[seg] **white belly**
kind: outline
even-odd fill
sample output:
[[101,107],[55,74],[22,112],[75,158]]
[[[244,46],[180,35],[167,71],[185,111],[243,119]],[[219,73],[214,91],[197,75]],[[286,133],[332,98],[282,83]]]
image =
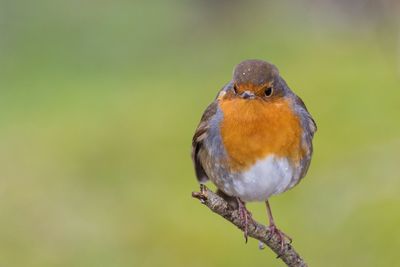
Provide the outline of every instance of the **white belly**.
[[265,201],[272,195],[281,193],[291,188],[296,182],[299,175],[295,167],[287,158],[272,156],[268,156],[267,158],[257,161],[255,165],[248,170],[237,175],[238,176],[231,180],[229,185],[232,195],[240,197],[244,202],[253,201]]

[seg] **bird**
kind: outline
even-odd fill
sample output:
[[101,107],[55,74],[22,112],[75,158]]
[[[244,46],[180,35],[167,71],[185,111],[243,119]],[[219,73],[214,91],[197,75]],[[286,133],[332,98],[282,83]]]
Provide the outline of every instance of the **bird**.
[[197,180],[202,185],[209,181],[216,185],[219,195],[235,200],[239,211],[240,217],[244,222],[244,236],[247,243],[249,225],[253,219],[251,214],[245,206],[247,202],[265,202],[267,215],[269,220],[268,230],[271,235],[276,235],[283,246],[287,240],[291,242],[291,238],[278,228],[273,217],[269,201],[271,196],[283,193],[297,185],[306,174],[309,168],[313,152],[312,140],[317,129],[316,123],[308,111],[302,99],[291,90],[280,74],[276,66],[266,61],[254,59],[241,61],[234,69],[232,79],[223,86],[212,103],[206,108],[196,129],[192,141],[192,159]]

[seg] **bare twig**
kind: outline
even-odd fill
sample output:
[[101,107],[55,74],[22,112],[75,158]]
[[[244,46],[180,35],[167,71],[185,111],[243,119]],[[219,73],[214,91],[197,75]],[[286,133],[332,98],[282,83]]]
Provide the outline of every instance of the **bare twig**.
[[[306,267],[307,265],[297,252],[296,252],[291,244],[285,243],[285,245],[282,249],[280,239],[275,235],[271,235],[267,227],[253,220],[253,222],[248,227],[248,236],[252,237],[264,243],[272,250],[285,262],[287,266],[294,267]],[[244,229],[244,224],[237,209],[232,208],[227,201],[202,185],[199,192],[193,192],[192,197],[199,199],[201,202],[214,212],[220,215],[243,231]]]

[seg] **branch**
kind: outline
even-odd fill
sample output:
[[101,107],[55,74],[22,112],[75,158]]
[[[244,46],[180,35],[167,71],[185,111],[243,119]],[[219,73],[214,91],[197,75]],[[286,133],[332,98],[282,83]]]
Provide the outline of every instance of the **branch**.
[[[255,221],[248,226],[248,236],[255,238],[265,244],[277,254],[278,258],[280,258],[290,267],[307,267],[307,265],[290,243],[286,243],[282,249],[280,240],[275,234],[272,237],[267,227]],[[209,209],[223,217],[243,231],[244,231],[244,224],[237,209],[233,209],[224,199],[207,188],[203,185],[201,185],[200,192],[192,192],[192,197],[199,199],[202,204],[206,205]]]

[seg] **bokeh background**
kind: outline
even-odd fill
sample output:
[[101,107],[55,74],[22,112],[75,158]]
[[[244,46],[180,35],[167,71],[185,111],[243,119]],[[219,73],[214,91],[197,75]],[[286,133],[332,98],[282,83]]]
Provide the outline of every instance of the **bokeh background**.
[[[1,0],[0,5],[0,266],[284,266],[268,249],[260,252],[254,239],[245,245],[241,232],[191,198],[191,192],[198,189],[190,158],[191,137],[204,109],[229,78],[235,64],[247,58],[266,59],[276,64],[291,88],[303,98],[319,127],[315,140],[315,154],[309,173],[297,188],[270,200],[278,225],[294,239],[294,244],[311,266],[398,266],[400,243],[400,50],[399,5],[396,0],[366,1],[226,1],[196,0],[188,1],[107,1],[55,0],[23,1]],[[256,203],[249,206],[257,220],[266,221],[264,204]]]

